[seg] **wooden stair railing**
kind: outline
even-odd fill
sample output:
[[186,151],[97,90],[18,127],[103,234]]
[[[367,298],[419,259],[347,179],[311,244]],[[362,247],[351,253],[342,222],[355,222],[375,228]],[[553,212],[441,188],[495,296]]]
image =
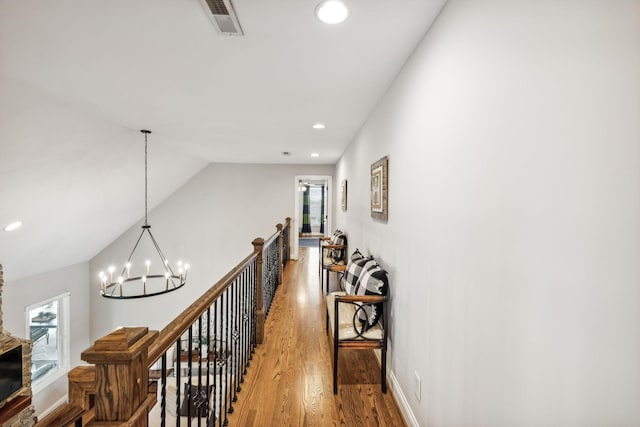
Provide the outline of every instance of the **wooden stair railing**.
[[95,366],[87,365],[84,365],[73,368],[68,375],[69,382],[68,403],[59,406],[36,424],[39,427],[65,427],[70,426],[79,427],[87,425],[95,417],[94,402],[96,381],[95,370]]
[[[228,273],[158,333],[143,327],[121,328],[97,340],[93,346],[83,352],[82,359],[94,365],[76,367],[69,372],[69,402],[60,406],[37,423],[38,427],[96,426],[121,427],[147,427],[148,414],[156,404],[159,395],[161,425],[171,425],[167,416],[167,382],[175,378],[168,375],[173,369],[175,377],[176,409],[180,406],[181,376],[184,371],[189,388],[206,384],[195,384],[193,373],[200,379],[205,371],[207,382],[213,377],[215,394],[212,398],[212,418],[227,423],[226,414],[231,412],[256,346],[264,340],[264,320],[283,275],[283,270],[289,257],[290,218],[286,218],[285,225],[278,224],[276,233],[266,241],[260,238],[253,240],[254,251]],[[201,354],[192,347],[194,332],[207,351]],[[149,380],[149,370],[155,367],[160,364],[155,380]],[[175,349],[175,358],[166,360],[170,349]]]

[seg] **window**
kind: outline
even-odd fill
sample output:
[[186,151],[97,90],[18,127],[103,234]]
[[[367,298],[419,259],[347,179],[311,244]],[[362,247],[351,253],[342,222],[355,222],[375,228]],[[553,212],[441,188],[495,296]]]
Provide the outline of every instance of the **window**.
[[27,307],[26,312],[27,336],[32,340],[32,365],[31,369],[33,392],[35,393],[50,384],[69,370],[69,293],[61,295]]
[[323,199],[322,195],[324,187],[310,187],[310,222],[311,226],[318,227],[321,225],[322,217],[322,205]]

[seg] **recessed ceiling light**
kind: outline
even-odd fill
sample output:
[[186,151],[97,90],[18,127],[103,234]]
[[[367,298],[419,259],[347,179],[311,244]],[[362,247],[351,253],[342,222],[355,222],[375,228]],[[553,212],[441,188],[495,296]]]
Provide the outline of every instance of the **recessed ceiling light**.
[[326,126],[324,124],[320,123],[317,123],[312,126],[313,129],[324,129]]
[[319,153],[314,153],[316,152],[312,153],[311,152],[311,157],[319,157]]
[[20,221],[16,221],[6,226],[4,229],[7,232],[16,230],[22,226],[22,222]]
[[349,9],[343,0],[324,0],[316,7],[315,12],[317,18],[324,23],[331,24],[337,24],[346,20],[349,14]]

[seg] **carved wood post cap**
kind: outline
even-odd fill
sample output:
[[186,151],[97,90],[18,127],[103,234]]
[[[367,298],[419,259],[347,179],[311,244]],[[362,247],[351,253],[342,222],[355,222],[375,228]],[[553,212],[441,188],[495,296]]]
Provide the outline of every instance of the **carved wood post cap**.
[[264,245],[264,239],[262,238],[257,238],[253,240],[252,243],[254,247],[254,249],[257,249],[259,247],[265,246]]
[[278,231],[282,231],[283,227],[284,226],[280,223],[279,222],[276,226],[276,227]]
[[148,348],[158,336],[158,331],[150,331],[145,327],[127,327],[120,328],[95,341],[94,345],[82,353],[81,359],[89,363],[98,364],[114,364],[127,363],[139,355],[142,351],[146,352]]

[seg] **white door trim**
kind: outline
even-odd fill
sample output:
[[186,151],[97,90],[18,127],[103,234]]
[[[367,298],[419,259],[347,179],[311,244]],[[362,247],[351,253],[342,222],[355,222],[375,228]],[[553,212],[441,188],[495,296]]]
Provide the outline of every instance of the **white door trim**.
[[290,257],[293,259],[298,259],[298,229],[301,222],[302,198],[299,189],[299,181],[302,180],[322,180],[326,181],[327,185],[326,211],[327,221],[325,225],[325,235],[331,233],[333,216],[333,177],[329,175],[294,175],[294,204],[295,208],[294,217],[291,226],[291,234],[293,237],[291,243],[291,252]]

